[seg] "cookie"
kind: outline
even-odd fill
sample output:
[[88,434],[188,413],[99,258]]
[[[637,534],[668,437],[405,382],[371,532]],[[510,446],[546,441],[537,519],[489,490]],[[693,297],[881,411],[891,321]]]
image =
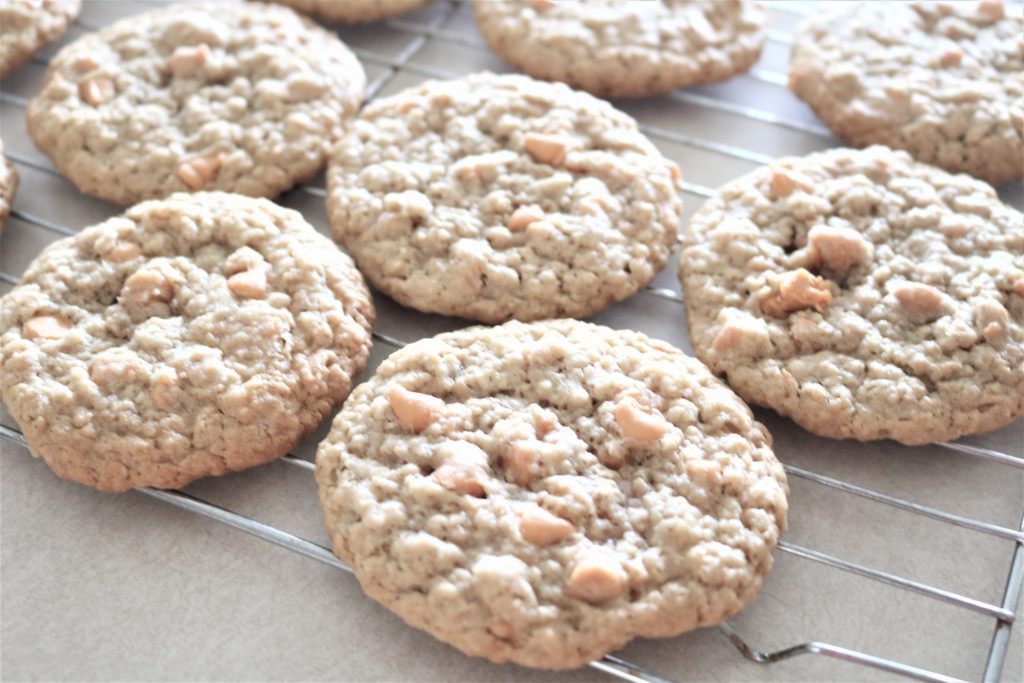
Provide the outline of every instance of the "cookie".
[[374,312],[367,287],[349,259],[294,212],[265,200],[221,193],[181,193],[132,207],[126,213],[48,246],[29,267],[20,284],[3,298],[0,319],[0,389],[3,401],[22,429],[31,451],[61,476],[108,492],[141,486],[179,487],[197,478],[247,468],[284,455],[346,396],[367,358]]
[[888,438],[912,445],[943,441],[1004,426],[1024,413],[1024,215],[999,201],[991,187],[965,175],[954,175],[912,160],[908,154],[877,146],[864,150],[836,149],[763,167],[723,187],[693,218],[681,250],[680,271],[692,342],[699,356],[744,399],[772,408],[811,431],[829,437],[866,440]]
[[560,81],[602,97],[619,98],[655,95],[686,86],[718,82],[748,70],[758,60],[767,36],[767,16],[760,4],[752,0],[659,0],[655,2],[637,2],[633,0],[589,0],[585,2],[561,2],[554,0],[475,0],[476,19],[480,30],[493,50],[516,68],[540,79]]
[[1024,22],[1019,11],[1012,18],[1000,0],[983,0],[979,2],[937,3],[868,2],[841,5],[807,19],[796,32],[790,64],[790,87],[841,139],[854,146],[881,144],[908,151],[915,159],[955,172],[965,172],[996,185],[1024,178]]
[[57,39],[64,33],[68,25],[77,15],[80,8],[80,0],[0,0],[0,77],[6,77],[32,56],[36,51]]
[[4,223],[10,212],[16,190],[18,185],[19,177],[13,164],[3,155],[4,149],[2,140],[0,140],[0,230],[2,230]]
[[522,76],[482,73],[451,81],[433,81],[367,105],[333,153],[328,172],[328,215],[335,234],[373,285],[408,307],[488,322],[588,316],[644,287],[665,264],[679,230],[678,166],[663,158],[630,117],[587,94]]
[[772,565],[772,552],[786,526],[787,488],[782,466],[773,455],[770,436],[744,403],[701,364],[669,345],[632,331],[619,331],[571,320],[470,328],[423,340],[397,351],[380,366],[375,376],[355,389],[317,452],[316,477],[335,554],[350,564],[366,593],[409,622],[468,654],[535,667],[561,669],[580,666],[637,637],[667,637],[720,622],[754,599]]
[[410,12],[428,4],[434,0],[273,0],[276,2],[287,5],[298,11],[321,18],[327,21],[351,24],[363,23],[382,20]]
[[211,3],[173,6],[121,20],[64,48],[52,61],[44,86],[27,108],[28,130],[38,146],[69,179],[84,192],[124,205],[185,190],[224,190],[252,196],[272,197],[319,172],[331,142],[339,137],[347,118],[359,107],[366,79],[360,63],[336,37],[285,7],[255,3]]

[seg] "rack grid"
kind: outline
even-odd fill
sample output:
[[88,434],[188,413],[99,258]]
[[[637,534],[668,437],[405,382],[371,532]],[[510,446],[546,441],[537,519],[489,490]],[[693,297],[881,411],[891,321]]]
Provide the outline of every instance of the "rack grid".
[[[777,96],[785,90],[784,55],[791,39],[788,29],[810,7],[792,2],[772,2],[773,27],[764,59],[738,85],[697,88],[622,106],[640,120],[642,130],[683,167],[685,176],[707,178],[705,183],[686,181],[683,188],[687,217],[724,180],[785,153],[798,153],[839,144],[822,125],[790,103],[781,107],[765,106],[756,95],[763,87]],[[1016,527],[942,509],[941,505],[925,504],[787,462],[787,451],[778,451],[791,482],[798,480],[831,491],[1004,542],[1005,587],[998,602],[983,600],[890,571],[785,540],[779,544],[780,553],[971,612],[988,620],[992,631],[989,647],[976,661],[977,679],[999,681],[1011,644],[1024,572],[1024,512]],[[480,68],[505,69],[472,27],[471,8],[457,0],[442,0],[415,14],[367,28],[335,27],[368,69],[367,100],[429,78],[451,78]],[[961,678],[864,651],[809,639],[772,650],[759,650],[747,642],[764,636],[742,630],[733,619],[718,628],[744,659],[765,665],[811,655],[850,662],[866,668],[926,681],[955,681]],[[186,492],[143,489],[139,493],[229,526],[267,542],[347,572],[352,571],[322,545]],[[77,228],[28,208],[19,196],[9,219],[19,227],[4,234],[0,252],[15,251],[16,264],[4,255],[0,269],[1,292],[19,281],[12,265],[23,268],[34,244],[74,234]],[[1024,421],[1019,420],[999,434],[990,448],[984,439],[934,445],[963,459],[1006,469],[1008,479],[1024,484]],[[51,49],[32,59],[29,78],[12,78],[0,88],[0,120],[5,125],[23,116],[23,111],[46,66]],[[616,656],[608,656],[591,664],[594,669],[627,681],[667,681],[673,679]],[[23,140],[13,140],[2,130],[10,157],[20,171],[58,177],[51,164]],[[634,298],[649,297],[675,307],[678,327],[683,326],[682,300],[671,264],[648,289]],[[378,325],[373,337],[378,347],[398,348],[409,342],[390,332],[409,311],[385,304],[381,321],[396,320],[394,325]],[[323,176],[287,194],[282,203],[304,208],[324,200]],[[101,18],[144,10],[158,0],[136,0],[90,6]],[[724,134],[708,121],[717,117],[757,128],[754,137]],[[101,22],[90,18],[89,2],[62,43],[98,27]],[[5,413],[0,421],[0,436],[5,442],[27,448],[21,433]],[[306,454],[285,455],[282,462],[310,476],[314,466]],[[726,170],[689,170],[687,161],[715,157]],[[1004,200],[1020,207],[1023,194],[1019,186],[1000,190]],[[776,420],[771,431],[786,430],[798,444],[803,435],[788,423]],[[1019,496],[1024,489],[1018,485],[1006,498],[1008,506],[1021,513]],[[670,101],[672,113],[693,117],[676,121],[656,111]],[[115,215],[117,208],[87,199],[102,215]],[[466,324],[446,319],[423,325],[448,329]],[[320,229],[326,231],[324,221],[307,216]],[[693,118],[701,125],[690,131]]]

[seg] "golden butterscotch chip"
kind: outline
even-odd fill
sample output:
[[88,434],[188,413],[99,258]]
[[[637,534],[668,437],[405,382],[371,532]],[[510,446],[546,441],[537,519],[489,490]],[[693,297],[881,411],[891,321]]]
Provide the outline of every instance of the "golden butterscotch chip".
[[394,415],[401,424],[415,432],[421,431],[437,418],[445,406],[444,401],[436,397],[418,392],[410,391],[399,385],[395,385],[389,389],[387,396]]
[[573,532],[574,528],[571,523],[553,514],[538,506],[534,505],[520,512],[520,530],[524,539],[535,545],[542,546],[550,545],[562,540]]
[[115,95],[115,83],[109,78],[100,76],[83,80],[79,84],[79,94],[82,100],[95,107],[102,104]]
[[45,315],[33,317],[25,322],[23,328],[25,337],[31,339],[41,338],[44,339],[55,339],[63,337],[69,330],[70,326],[63,320],[55,316]]
[[[470,655],[552,669],[576,668],[640,636],[669,636],[720,622],[754,598],[772,564],[771,554],[786,526],[787,494],[784,470],[771,452],[770,437],[743,402],[699,362],[667,344],[634,332],[565,320],[470,327],[416,342],[394,352],[347,400],[317,452],[316,474],[327,527],[336,554],[349,563],[368,594],[407,620]],[[419,421],[396,419],[395,400],[412,408]]]
[[628,577],[622,567],[620,562],[613,558],[599,555],[595,555],[583,559],[576,564],[569,577],[566,589],[567,595],[592,603],[598,603],[605,602],[622,595],[628,588]]
[[916,322],[929,322],[943,315],[944,312],[950,309],[942,292],[935,287],[925,284],[909,282],[897,284],[893,290],[893,294],[905,312],[908,318]]
[[202,189],[215,179],[222,165],[224,157],[223,152],[208,156],[199,157],[183,162],[178,168],[177,173],[179,178],[192,190],[198,190]]
[[782,274],[772,292],[761,298],[760,303],[761,310],[774,317],[783,318],[795,311],[811,309],[822,313],[832,300],[831,288],[827,280],[813,275],[805,269],[802,268]]

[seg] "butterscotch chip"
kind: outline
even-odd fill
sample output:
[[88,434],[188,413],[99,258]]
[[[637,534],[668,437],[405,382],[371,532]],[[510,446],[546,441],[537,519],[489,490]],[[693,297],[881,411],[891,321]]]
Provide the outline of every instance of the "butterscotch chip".
[[[61,476],[109,492],[144,486],[175,488],[198,478],[251,467],[284,455],[344,399],[368,355],[373,309],[368,291],[350,259],[294,212],[264,200],[222,193],[181,194],[136,205],[125,213],[51,244],[27,267],[21,283],[4,296],[0,310],[0,398],[22,429],[31,451]],[[251,273],[255,263],[268,263],[275,273],[263,298],[240,298],[226,282],[232,273]]]
[[200,190],[210,184],[217,176],[223,162],[223,154],[217,154],[209,156],[194,158],[181,164],[178,168],[177,175],[190,190]]
[[122,241],[114,244],[112,248],[106,252],[106,258],[110,261],[119,263],[133,259],[141,255],[141,248],[136,244],[129,242]]
[[182,78],[187,78],[192,76],[206,64],[210,56],[209,46],[204,43],[192,46],[180,46],[175,49],[169,60],[170,69],[175,77]]
[[[514,322],[495,327],[473,327],[415,342],[393,353],[347,400],[317,452],[316,477],[334,552],[351,566],[368,594],[410,622],[471,655],[537,667],[561,669],[583,665],[639,636],[666,637],[721,621],[754,598],[771,566],[771,554],[786,523],[786,478],[770,447],[770,437],[747,407],[703,365],[667,344],[639,334],[565,319],[527,324]],[[390,395],[394,387],[409,387],[444,404],[445,416],[417,432],[393,418]],[[616,407],[627,401],[662,436],[639,439],[622,434]]]
[[932,286],[918,283],[900,283],[894,288],[893,293],[910,319],[919,322],[929,322],[941,316],[945,311],[952,310],[945,303],[945,298],[942,292]]
[[5,77],[10,74],[41,48],[60,37],[65,31],[68,25],[78,14],[80,7],[80,0],[6,0],[0,3],[0,77]]
[[634,398],[626,398],[621,400],[616,404],[615,413],[617,423],[622,434],[627,437],[643,442],[656,440],[672,429],[672,424],[665,419],[660,413],[652,410],[645,410]]
[[805,269],[801,268],[794,271],[789,271],[782,274],[771,292],[760,299],[760,308],[764,313],[779,318],[784,318],[796,311],[811,309],[820,313],[824,311],[832,300],[830,286],[825,279],[813,275]]
[[815,225],[808,233],[808,245],[811,261],[818,263],[832,273],[844,278],[851,269],[867,265],[873,254],[873,245],[859,232],[850,228],[839,226]]
[[771,185],[772,193],[777,197],[787,197],[798,189],[808,192],[813,192],[814,188],[813,181],[804,174],[782,167],[774,167],[771,172]]
[[389,389],[387,396],[394,415],[401,424],[415,432],[421,431],[437,418],[445,406],[444,401],[436,397],[418,392],[409,391],[400,385],[395,385]]
[[554,515],[538,506],[532,506],[520,512],[520,530],[524,539],[535,545],[542,546],[550,545],[558,542],[570,535],[575,530],[571,523]]
[[24,336],[29,339],[34,339],[38,338],[47,339],[55,339],[63,337],[70,329],[69,325],[58,317],[46,315],[32,317],[25,322],[23,328]]
[[123,301],[141,304],[146,304],[154,302],[168,302],[174,297],[175,285],[161,273],[152,269],[143,269],[135,272],[126,279],[122,290],[121,297]]
[[533,472],[540,462],[540,458],[537,450],[536,441],[521,441],[510,445],[504,457],[504,466],[511,473],[513,482],[521,486],[528,485],[533,476]]
[[766,38],[767,16],[762,5],[752,0],[701,2],[638,2],[634,0],[609,0],[578,2],[556,2],[552,0],[475,0],[476,19],[481,32],[498,55],[534,78],[563,82],[605,98],[650,96],[691,85],[723,81],[750,68],[758,60]]
[[502,621],[496,622],[489,628],[490,632],[498,638],[505,639],[509,638],[513,632],[512,626],[508,622]]
[[95,107],[102,104],[115,95],[115,87],[114,83],[110,78],[104,77],[96,77],[84,80],[79,83],[79,95],[82,100]]
[[528,133],[524,137],[524,146],[528,154],[539,163],[558,166],[563,163],[569,146],[567,141],[562,136]]
[[[1024,268],[1024,215],[1001,201],[986,183],[910,160],[909,154],[873,146],[865,150],[835,149],[763,167],[721,188],[694,217],[681,245],[680,272],[692,341],[698,355],[747,400],[770,407],[816,433],[836,438],[893,439],[910,445],[944,440],[1003,427],[1024,414],[1024,307],[1015,292]],[[772,186],[777,167],[810,179],[814,193],[794,192],[781,201]]]
[[433,81],[367,105],[333,153],[328,172],[328,214],[335,238],[343,244],[375,286],[406,307],[487,322],[589,316],[645,287],[665,264],[677,238],[681,203],[670,165],[630,118],[607,103],[559,84],[539,82],[524,76],[481,73],[447,81]]
[[796,29],[790,62],[790,89],[808,103],[836,135],[854,147],[879,144],[908,151],[915,158],[953,172],[965,172],[996,185],[1024,178],[1024,53],[1020,48],[1024,19],[1019,11],[1008,15],[1000,2],[870,2],[821,4],[822,10],[810,16]]
[[229,289],[236,295],[242,298],[257,299],[262,299],[266,297],[268,291],[267,272],[266,268],[256,267],[230,276],[227,281]]
[[485,491],[481,475],[475,468],[452,464],[444,464],[432,474],[433,479],[445,487],[454,491],[478,497],[482,497]]
[[[124,205],[185,190],[217,190],[270,198],[315,175],[361,102],[366,77],[357,59],[337,37],[284,7],[268,3],[209,2],[175,4],[117,21],[64,47],[51,61],[45,81],[27,108],[27,126],[32,139],[62,173],[83,192]],[[226,160],[215,155],[218,150],[230,153]]]
[[598,555],[583,559],[574,568],[566,585],[566,593],[571,596],[590,603],[602,603],[622,595],[628,588],[628,577],[619,562],[613,558]]
[[540,207],[533,205],[519,207],[509,218],[508,225],[509,230],[516,232],[520,232],[524,230],[531,224],[544,218],[544,214]]

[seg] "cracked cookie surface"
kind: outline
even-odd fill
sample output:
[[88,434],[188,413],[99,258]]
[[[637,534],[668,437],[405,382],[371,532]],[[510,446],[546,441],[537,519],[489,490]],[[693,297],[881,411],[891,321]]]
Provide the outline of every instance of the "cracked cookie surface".
[[702,364],[665,343],[632,331],[618,331],[570,319],[465,329],[416,342],[390,355],[372,378],[355,389],[318,450],[316,476],[334,551],[352,566],[365,591],[413,625],[471,655],[557,670],[580,666],[637,637],[668,637],[727,618],[755,597],[772,565],[772,552],[786,524],[787,492],[784,471],[772,453],[770,434],[754,420],[749,408]]
[[80,0],[0,0],[0,78],[10,74],[33,55],[36,51],[57,39],[64,33],[68,25],[77,15],[80,9]]
[[1,231],[8,216],[9,216],[19,181],[19,177],[16,168],[4,154],[3,140],[0,140],[0,229]]
[[759,57],[767,35],[767,16],[760,4],[752,0],[657,0],[639,3],[632,0],[589,0],[585,2],[560,2],[553,0],[474,0],[478,26],[492,48],[501,57],[533,77],[564,82],[604,98],[651,96],[685,86],[723,81],[750,68]]
[[350,259],[294,212],[262,200],[220,193],[181,194],[137,205],[123,214],[48,246],[27,269],[20,284],[3,298],[0,316],[0,389],[3,401],[24,432],[32,454],[42,458],[59,475],[109,492],[144,486],[175,488],[197,478],[251,467],[285,454],[345,397],[367,358],[374,312],[367,288]]
[[1019,8],[1004,7],[1001,0],[981,0],[977,2],[904,3],[870,2],[839,6],[807,19],[796,31],[790,64],[790,88],[811,107],[838,136],[855,146],[879,144],[908,151],[915,158],[953,172],[965,172],[997,185],[1024,178],[1024,23]]
[[360,105],[366,78],[360,63],[337,37],[283,6],[231,2],[176,5],[119,21],[67,46],[53,59],[41,91],[30,102],[27,113],[28,129],[36,144],[70,180],[84,192],[124,205],[185,190],[218,190],[271,198],[320,171],[331,143],[340,136],[346,121]]
[[699,356],[746,400],[770,407],[824,437],[867,439],[891,438],[909,445],[936,442],[1003,427],[1024,413],[1024,216],[999,200],[990,185],[914,161],[907,154],[876,145],[865,150],[838,149],[780,161],[725,185],[694,217],[683,239],[680,272],[692,342]]
[[666,262],[679,230],[679,167],[665,159],[628,116],[585,93],[518,75],[504,76],[482,73],[451,81],[432,81],[367,106],[335,149],[328,170],[328,213],[335,237],[351,253],[370,282],[400,303],[417,309],[489,322],[590,315],[646,286]]
[[434,1],[432,0],[272,0],[304,13],[318,17],[326,21],[354,24],[378,21],[411,12]]

